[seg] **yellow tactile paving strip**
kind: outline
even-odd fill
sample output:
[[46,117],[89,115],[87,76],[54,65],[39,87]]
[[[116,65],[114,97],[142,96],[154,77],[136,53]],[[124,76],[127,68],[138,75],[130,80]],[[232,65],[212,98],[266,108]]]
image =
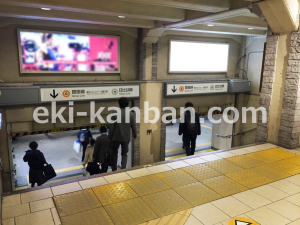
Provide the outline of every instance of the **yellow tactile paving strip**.
[[62,224],[65,225],[85,225],[83,224],[90,225],[114,225],[114,224],[111,219],[106,212],[103,207],[99,207],[101,208],[98,208],[80,213],[69,216],[63,217],[61,219]]
[[181,196],[191,204],[194,206],[202,205],[203,204],[222,198],[222,196],[199,182],[195,183],[194,183],[175,188],[174,190]]
[[151,176],[146,176],[130,180],[126,181],[129,186],[140,196],[142,196],[150,194],[157,192],[163,191],[169,189],[169,187],[162,181],[157,177],[154,175],[149,175]]
[[106,206],[105,207],[106,210],[109,215],[115,224],[116,225],[126,225],[139,224],[145,221],[149,221],[158,218],[158,216],[151,209],[142,199],[138,198],[133,199],[114,204]]
[[222,175],[221,173],[213,169],[208,166],[203,164],[199,164],[199,165],[188,167],[183,168],[182,170],[183,170],[187,173],[192,176],[199,181],[200,181],[211,178],[216,177]]
[[293,163],[300,166],[300,156],[295,156],[297,157],[292,157],[285,160],[287,161]]
[[185,224],[193,209],[189,209],[187,210],[186,210],[176,213],[157,219],[141,224],[139,225],[183,225]]
[[164,191],[145,196],[141,197],[150,207],[155,213],[161,217],[164,216],[180,211],[194,207],[191,205],[184,199],[174,191],[172,190],[167,190],[165,191]]
[[91,189],[87,189],[87,190],[80,191],[66,194],[54,197],[54,201],[58,212],[61,217],[62,217],[90,210],[96,208],[101,207],[102,205],[99,200]]
[[218,161],[214,161],[206,163],[206,165],[216,170],[221,173],[226,174],[235,172],[243,170],[243,168],[231,162],[224,160],[216,160]]
[[203,181],[201,182],[210,188],[224,197],[225,197],[241,192],[248,190],[246,187],[241,185],[237,182],[225,176],[221,176],[217,177],[211,178]]
[[263,176],[259,175],[259,173],[256,173],[250,170],[243,170],[233,173],[228,174],[225,176],[227,176],[233,180],[248,188],[253,188],[258,187],[271,182],[271,180]]
[[197,182],[197,180],[182,170],[174,170],[166,172],[157,174],[155,175],[170,187],[173,188],[185,185],[191,183]]
[[129,185],[125,182],[118,182],[120,183],[116,183],[93,188],[93,192],[94,191],[96,195],[104,206],[107,205],[116,203],[134,198],[139,196],[129,187]]
[[300,173],[300,156],[278,148],[275,148],[206,163],[133,179],[121,182],[95,187],[94,188],[54,197],[54,200],[63,225],[101,224],[127,224],[131,225],[144,223],[148,225],[165,224],[184,224],[193,207],[200,205],[228,196],[238,193]]
[[252,153],[250,157],[250,155],[245,155],[237,156],[230,158],[225,159],[245,169],[252,168],[263,164],[265,163],[259,160],[252,156],[256,154],[257,153]]

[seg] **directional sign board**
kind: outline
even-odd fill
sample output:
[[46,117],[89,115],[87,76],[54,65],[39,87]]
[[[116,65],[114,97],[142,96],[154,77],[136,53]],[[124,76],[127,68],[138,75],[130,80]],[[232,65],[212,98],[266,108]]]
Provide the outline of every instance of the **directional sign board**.
[[237,218],[232,218],[228,223],[228,225],[261,225],[256,222],[250,219],[246,218],[239,217]]
[[165,96],[168,97],[176,96],[189,95],[206,94],[223,93],[227,93],[228,91],[228,82],[221,82],[217,83],[168,83],[166,85],[166,92]]
[[135,98],[139,98],[140,92],[140,87],[137,83],[137,85],[123,85],[105,86],[83,87],[64,87],[44,88],[40,88],[41,102],[60,101],[78,101],[88,100],[111,99],[119,99],[120,97]]

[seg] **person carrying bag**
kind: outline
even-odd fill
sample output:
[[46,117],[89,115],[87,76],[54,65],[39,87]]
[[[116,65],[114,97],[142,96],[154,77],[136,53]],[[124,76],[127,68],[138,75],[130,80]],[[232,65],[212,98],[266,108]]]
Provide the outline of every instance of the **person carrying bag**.
[[90,175],[92,175],[100,173],[100,169],[99,166],[95,160],[93,160],[93,156],[94,150],[95,140],[93,139],[90,140],[90,145],[87,147],[83,163],[83,167],[84,167],[86,171],[90,173]]
[[35,185],[36,182],[39,187],[47,181],[47,179],[44,173],[44,165],[46,164],[48,165],[42,152],[38,150],[38,146],[37,142],[34,141],[29,144],[29,148],[32,150],[27,150],[25,156],[23,157],[23,161],[28,163],[30,169],[29,170],[29,183],[31,184],[31,188],[32,187],[36,186]]
[[101,164],[101,173],[106,173],[108,168],[109,160],[108,158],[109,154],[110,144],[107,133],[107,129],[104,125],[100,128],[100,132],[101,134],[96,140],[93,156],[94,161],[95,161],[100,164]]

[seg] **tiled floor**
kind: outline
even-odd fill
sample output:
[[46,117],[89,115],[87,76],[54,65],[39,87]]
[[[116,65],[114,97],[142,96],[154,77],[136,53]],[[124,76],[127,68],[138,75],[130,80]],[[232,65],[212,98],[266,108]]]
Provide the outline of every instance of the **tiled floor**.
[[242,217],[251,219],[262,225],[295,225],[300,224],[300,150],[287,151],[270,144],[263,144],[244,148],[192,158],[184,158],[178,161],[105,176],[15,195],[7,196],[2,199],[2,225],[29,225],[33,224],[58,225],[97,224],[160,225],[164,224],[189,225],[227,225],[229,220],[233,217]]

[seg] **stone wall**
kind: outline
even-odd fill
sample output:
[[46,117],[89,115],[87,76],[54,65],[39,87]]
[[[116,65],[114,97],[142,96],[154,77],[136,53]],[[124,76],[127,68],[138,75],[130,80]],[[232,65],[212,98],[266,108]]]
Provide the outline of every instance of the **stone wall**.
[[157,80],[157,69],[158,53],[158,43],[153,43],[152,46],[152,80]]
[[143,43],[143,29],[139,28],[138,31],[138,37],[137,60],[137,72],[138,76],[137,79],[140,80],[145,80],[146,78],[146,62],[145,64],[146,58],[146,43]]
[[[140,123],[136,123],[136,127],[137,137],[133,142],[133,147],[132,145],[133,153],[133,167],[135,166],[139,166],[140,164]],[[134,100],[134,107],[136,107],[140,108],[140,100]]]
[[[160,142],[161,140],[160,147],[160,161],[165,161],[165,153],[166,137],[166,125],[162,120],[161,125],[161,137]],[[165,86],[163,85],[162,97],[161,106],[161,119],[165,112],[164,113],[163,108],[167,106],[167,98],[164,98],[164,92]]]
[[266,142],[268,136],[269,114],[272,96],[273,86],[275,74],[276,62],[276,58],[277,54],[278,46],[279,35],[269,35],[267,38],[267,43],[265,55],[265,60],[263,73],[263,77],[262,88],[260,96],[260,107],[264,107],[266,109],[267,113],[267,123],[263,123],[262,120],[262,114],[260,111],[257,126],[256,142]]
[[278,139],[281,146],[288,148],[295,148],[299,147],[300,121],[300,91],[299,87],[300,83],[299,81],[300,75],[300,31],[296,32],[292,32],[291,41],[290,51],[289,55],[286,79],[284,92],[283,105],[281,120]]

